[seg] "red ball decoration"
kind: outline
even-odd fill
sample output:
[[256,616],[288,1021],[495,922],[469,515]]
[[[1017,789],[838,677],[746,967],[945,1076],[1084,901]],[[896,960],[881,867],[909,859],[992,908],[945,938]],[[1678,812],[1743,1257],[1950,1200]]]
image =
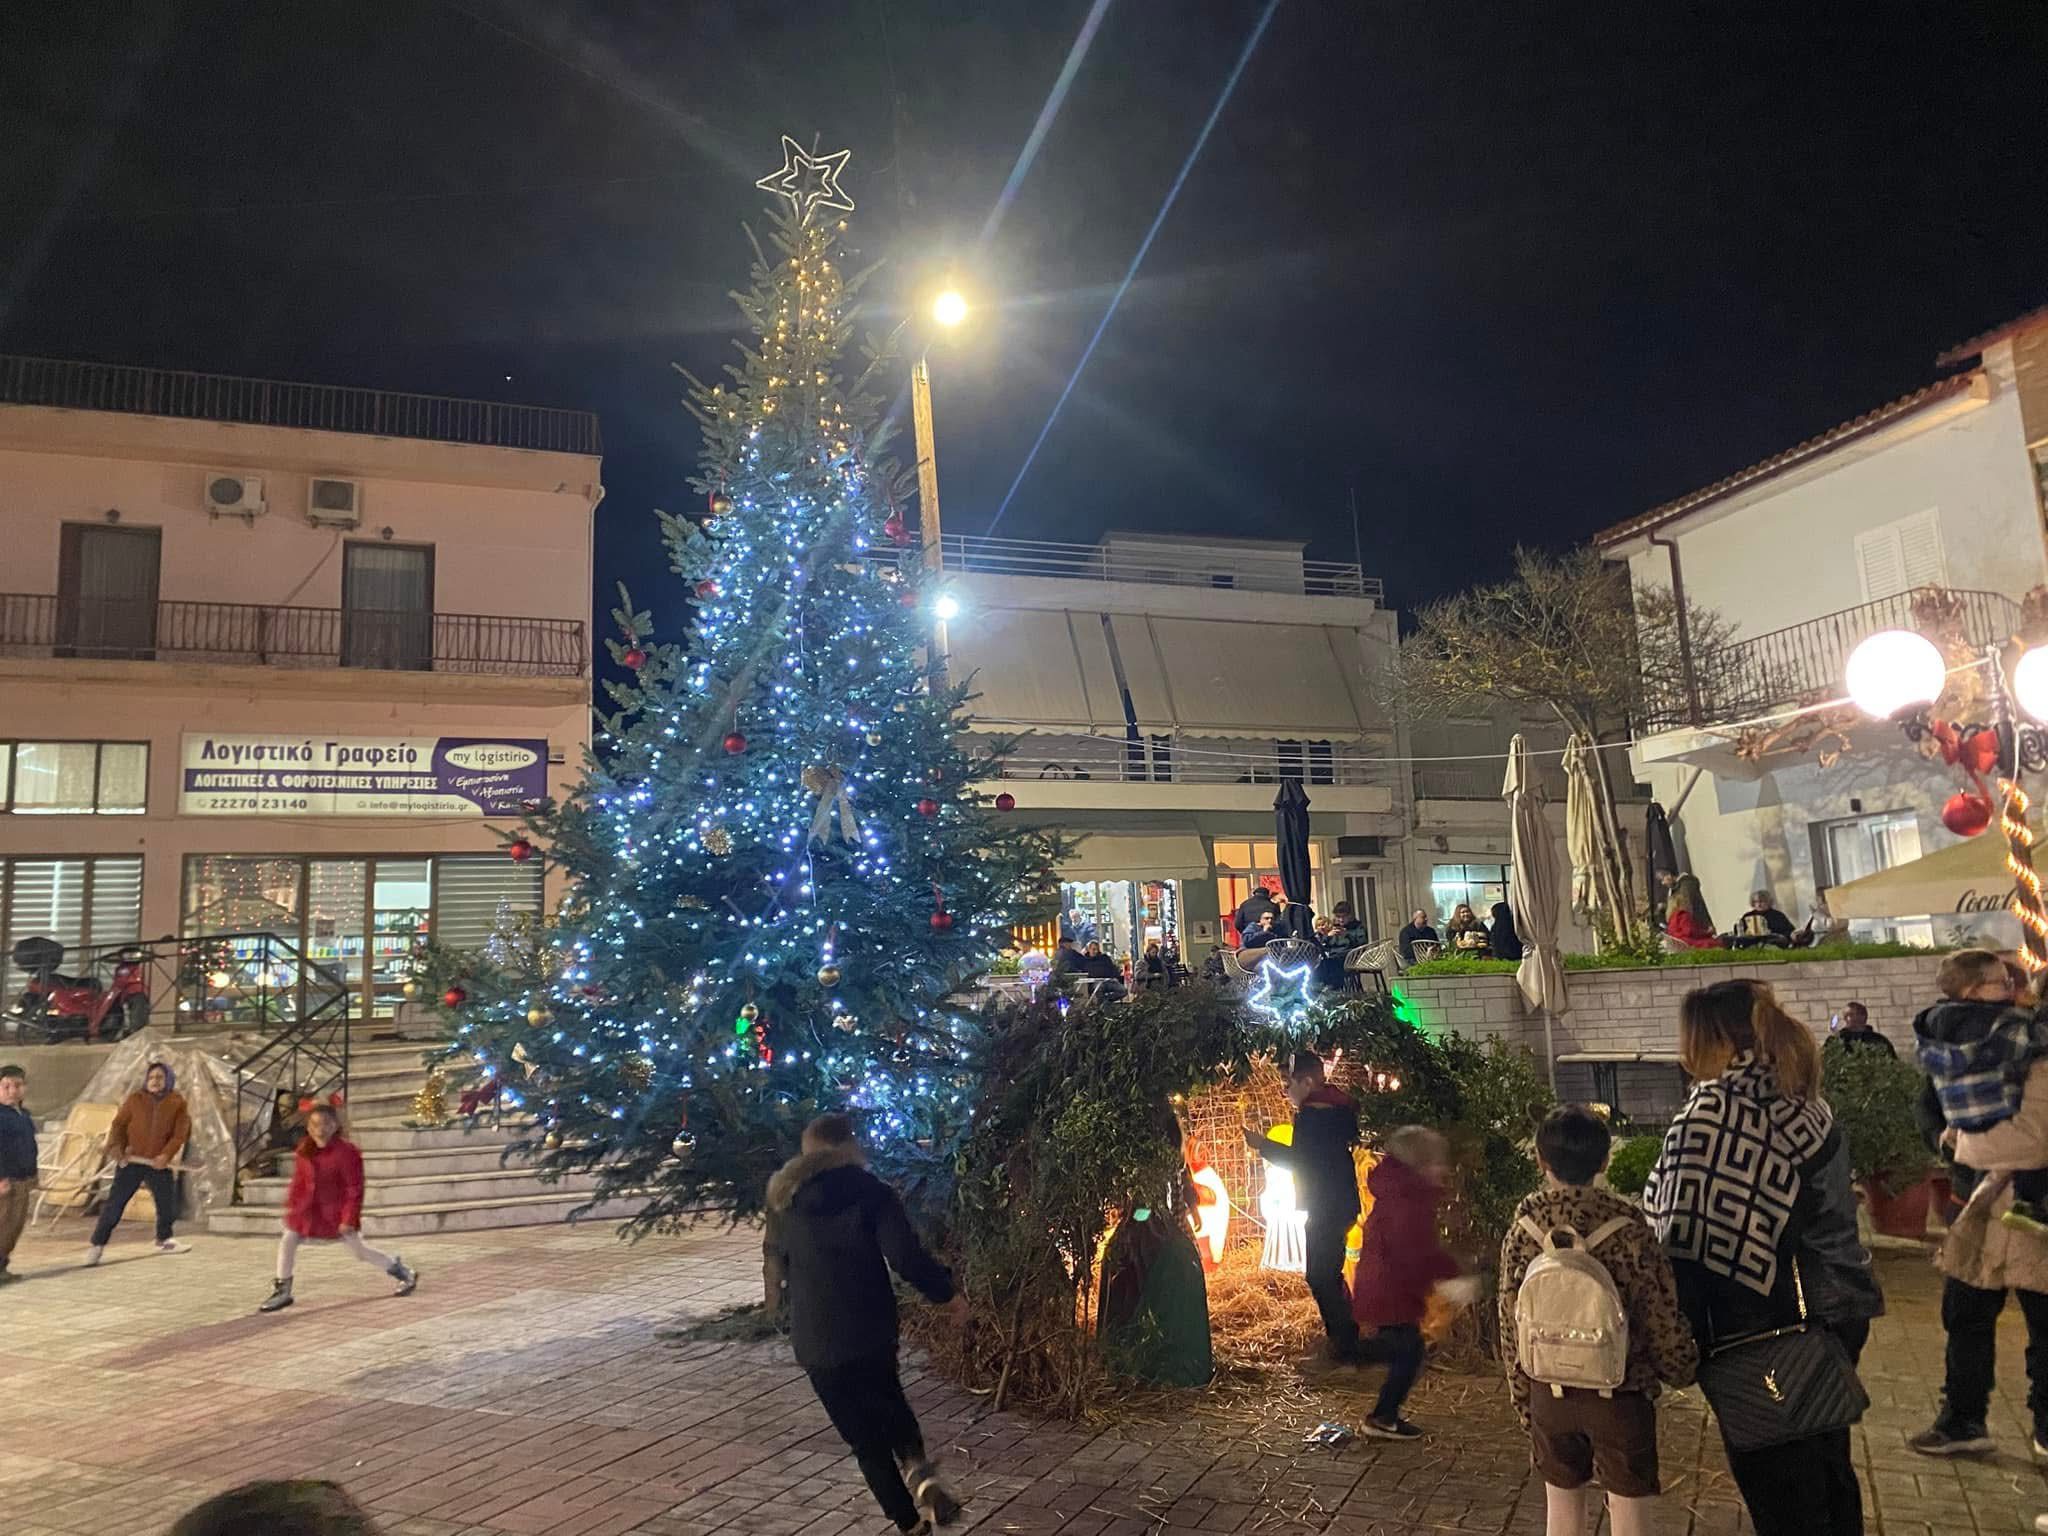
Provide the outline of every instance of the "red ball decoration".
[[894,544],[901,545],[907,542],[908,530],[904,519],[899,513],[891,512],[885,520],[883,526],[884,535]]
[[1958,792],[1943,805],[1940,819],[1950,831],[1961,837],[1975,837],[1987,828],[1992,818],[1992,805],[1984,797],[1966,792]]
[[1015,810],[1017,802],[1013,794],[1006,791],[998,794],[994,800],[995,809],[1000,812],[1010,812]]
[[460,1007],[466,1002],[468,994],[460,985],[450,985],[443,994],[442,1000],[445,1006],[452,1008]]
[[693,589],[696,597],[700,599],[713,599],[720,595],[721,590],[716,580],[707,578],[698,582]]
[[534,844],[525,837],[518,837],[507,845],[507,854],[516,863],[524,863],[531,859],[537,850]]
[[648,654],[636,646],[623,651],[620,659],[623,665],[629,669],[637,670],[644,666],[648,660]]
[[912,609],[916,607],[919,601],[918,593],[913,589],[905,588],[899,593],[898,601],[901,606],[907,609]]
[[730,755],[738,755],[745,752],[748,746],[747,738],[737,730],[726,735],[722,742],[723,750]]
[[920,815],[929,818],[936,816],[940,808],[939,803],[935,800],[928,797],[919,799],[915,804],[915,808]]
[[935,931],[948,931],[954,926],[953,914],[941,909],[933,912],[930,917],[930,926]]

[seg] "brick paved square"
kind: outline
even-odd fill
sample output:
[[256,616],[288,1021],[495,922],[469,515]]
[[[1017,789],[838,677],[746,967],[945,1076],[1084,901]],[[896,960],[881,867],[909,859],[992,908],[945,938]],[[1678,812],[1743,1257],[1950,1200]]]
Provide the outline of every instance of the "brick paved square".
[[[183,1256],[118,1242],[97,1271],[76,1267],[82,1243],[31,1236],[16,1257],[28,1280],[1,1292],[0,1522],[9,1536],[150,1536],[208,1494],[259,1476],[329,1476],[348,1486],[394,1536],[846,1536],[888,1531],[782,1345],[680,1344],[660,1332],[757,1294],[759,1248],[752,1234],[707,1231],[625,1245],[606,1226],[456,1234],[403,1244],[425,1277],[414,1297],[390,1298],[386,1281],[337,1253],[302,1256],[299,1305],[270,1318],[251,1312],[268,1286],[269,1242],[200,1236]],[[1112,1422],[1052,1426],[1009,1414],[984,1418],[977,1396],[913,1371],[908,1385],[969,1506],[961,1529],[1010,1536],[1276,1536],[1303,1530],[1334,1536],[1527,1536],[1543,1529],[1543,1496],[1496,1378],[1430,1372],[1412,1402],[1425,1442],[1309,1451],[1299,1437],[1325,1417],[1356,1423],[1369,1405],[1370,1377],[1144,1399]],[[1992,1426],[2002,1453],[1984,1461],[1937,1462],[1912,1455],[1902,1441],[1932,1417],[1943,1355],[1934,1274],[1917,1255],[1883,1254],[1879,1268],[1893,1311],[1877,1325],[1863,1363],[1874,1406],[1856,1436],[1870,1530],[1882,1536],[2006,1536],[2048,1508],[2048,1483],[2031,1461],[2017,1309],[2004,1319]],[[1667,1496],[1658,1529],[1673,1536],[1738,1536],[1749,1529],[1695,1392],[1668,1396],[1661,1416]]]

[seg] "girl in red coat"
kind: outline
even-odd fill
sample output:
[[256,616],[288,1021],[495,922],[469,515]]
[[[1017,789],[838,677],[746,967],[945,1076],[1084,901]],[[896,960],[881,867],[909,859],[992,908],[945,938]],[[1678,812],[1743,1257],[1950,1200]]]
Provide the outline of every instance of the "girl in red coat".
[[1374,1410],[1362,1427],[1366,1435],[1389,1439],[1418,1439],[1423,1432],[1399,1413],[1421,1370],[1425,1348],[1420,1327],[1430,1293],[1439,1288],[1454,1302],[1468,1303],[1477,1292],[1477,1281],[1460,1277],[1459,1265],[1443,1247],[1437,1233],[1437,1209],[1448,1167],[1448,1151],[1443,1136],[1423,1126],[1405,1126],[1388,1135],[1366,1183],[1372,1199],[1353,1285],[1353,1314],[1363,1329],[1374,1330],[1356,1346],[1360,1359],[1387,1364],[1388,1372]]
[[284,1228],[272,1293],[258,1306],[261,1312],[275,1312],[293,1304],[293,1277],[297,1250],[302,1241],[339,1240],[361,1261],[378,1267],[397,1281],[396,1295],[408,1295],[418,1284],[418,1274],[395,1255],[388,1256],[364,1244],[359,1231],[364,1193],[363,1160],[357,1147],[341,1136],[338,1113],[329,1105],[317,1104],[308,1112],[307,1134],[296,1149],[292,1181],[287,1196]]

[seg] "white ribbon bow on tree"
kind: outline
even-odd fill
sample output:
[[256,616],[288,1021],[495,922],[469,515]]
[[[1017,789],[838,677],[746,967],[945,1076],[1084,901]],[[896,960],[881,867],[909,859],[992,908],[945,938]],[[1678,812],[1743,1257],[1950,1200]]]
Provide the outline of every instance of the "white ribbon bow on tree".
[[833,835],[835,810],[839,835],[850,845],[858,846],[860,833],[843,776],[838,769],[814,766],[805,769],[800,777],[804,787],[819,796],[809,834],[810,842],[828,843]]

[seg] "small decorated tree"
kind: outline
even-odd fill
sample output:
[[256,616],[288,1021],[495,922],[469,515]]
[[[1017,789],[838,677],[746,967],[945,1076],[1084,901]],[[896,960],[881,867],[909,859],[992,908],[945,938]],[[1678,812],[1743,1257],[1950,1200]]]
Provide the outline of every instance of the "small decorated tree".
[[1051,909],[1057,842],[1006,817],[972,787],[994,768],[963,736],[965,684],[947,682],[927,647],[929,578],[910,542],[880,399],[892,376],[886,351],[872,346],[849,379],[857,276],[848,271],[838,155],[817,161],[789,146],[792,164],[770,182],[788,198],[737,302],[753,334],[721,383],[692,382],[688,404],[701,432],[700,514],[660,517],[672,568],[692,602],[689,626],[670,636],[621,589],[611,656],[627,672],[583,783],[563,805],[538,807],[506,855],[551,860],[568,878],[567,898],[531,947],[433,957],[425,991],[446,1006],[459,1047],[537,1118],[548,1169],[597,1171],[599,1194],[651,1193],[640,1227],[669,1225],[701,1211],[748,1215],[811,1115],[843,1106],[863,1115],[879,1161],[899,1177],[948,1166],[966,1123],[974,1022],[949,1000],[1006,946],[1011,925]]

